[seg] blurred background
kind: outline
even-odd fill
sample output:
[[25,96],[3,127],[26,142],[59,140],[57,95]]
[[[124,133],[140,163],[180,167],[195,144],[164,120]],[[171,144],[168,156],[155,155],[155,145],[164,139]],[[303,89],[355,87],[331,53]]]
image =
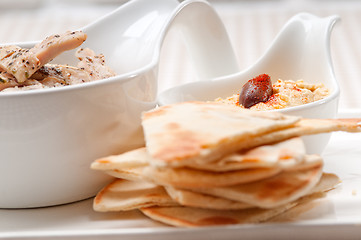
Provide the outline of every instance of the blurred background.
[[[341,21],[337,23],[333,31],[331,41],[331,50],[336,77],[340,81],[341,89],[340,109],[348,109],[361,108],[361,1],[351,0],[209,0],[222,19],[230,37],[239,62],[240,68],[244,69],[253,64],[266,50],[276,35],[289,18],[300,12],[308,12],[323,17],[335,14],[341,16]],[[122,0],[64,0],[60,1],[50,0],[0,0],[0,43],[7,43],[40,40],[51,34],[63,32],[67,30],[77,30],[128,1]],[[178,84],[194,81],[194,74],[183,43],[175,36],[170,35],[166,39],[162,51],[159,74],[159,90],[161,91]]]

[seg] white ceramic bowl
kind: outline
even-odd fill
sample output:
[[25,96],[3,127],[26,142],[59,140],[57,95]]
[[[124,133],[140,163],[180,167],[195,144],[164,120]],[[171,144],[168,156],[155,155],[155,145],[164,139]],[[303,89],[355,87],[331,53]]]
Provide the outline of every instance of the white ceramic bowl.
[[[132,0],[108,15],[82,29],[88,35],[88,39],[82,46],[92,48],[95,52],[104,54],[108,65],[119,74],[115,77],[95,82],[53,89],[0,93],[0,208],[23,208],[48,206],[73,202],[94,196],[111,179],[105,174],[90,170],[90,165],[96,158],[118,153],[145,145],[140,122],[141,113],[155,107],[157,94],[157,74],[160,50],[164,39],[170,28],[177,27],[186,33],[188,46],[193,49],[192,54],[199,64],[199,72],[216,76],[223,76],[237,71],[234,54],[224,27],[215,11],[205,0],[190,0],[180,3],[175,0]],[[214,68],[214,71],[202,70],[203,59],[210,58],[205,54],[214,48],[223,49],[224,57],[229,60],[228,67]],[[69,51],[56,58],[53,62],[73,65],[75,62],[74,51]],[[204,48],[203,39],[218,37]],[[198,17],[205,19],[197,24],[191,24],[191,20]],[[16,44],[23,47],[32,47],[36,42]],[[208,64],[215,65],[219,58],[214,57]]]
[[[82,46],[89,47],[98,53],[103,53],[106,57],[107,62],[119,75],[105,80],[84,84],[44,90],[34,90],[23,92],[0,93],[0,196],[0,208],[23,208],[56,205],[81,200],[95,195],[111,178],[102,173],[91,170],[90,165],[96,158],[117,153],[144,145],[140,121],[140,113],[156,106],[157,84],[157,57],[164,28],[169,18],[178,5],[178,1],[166,0],[149,1],[145,0],[136,0],[122,6],[112,13],[81,30],[88,34],[88,39]],[[53,62],[71,64],[75,63],[74,50],[58,56]],[[18,43],[23,47],[31,47],[36,43]],[[149,47],[148,51],[141,49]]]
[[[288,114],[302,116],[308,118],[333,118],[337,115],[338,103],[340,91],[338,83],[335,78],[331,59],[330,48],[330,37],[333,25],[338,20],[338,16],[331,16],[326,18],[322,18],[306,13],[299,13],[288,21],[280,32],[264,55],[252,66],[244,71],[229,75],[205,79],[204,78],[199,81],[186,84],[169,89],[160,94],[158,101],[159,105],[164,105],[186,101],[211,101],[219,97],[225,98],[232,95],[241,89],[244,84],[250,79],[260,74],[265,73],[269,74],[274,82],[279,78],[285,80],[295,80],[302,79],[306,82],[313,83],[322,83],[331,90],[331,94],[322,100],[300,106],[292,107],[279,110],[272,110]],[[322,153],[329,140],[330,134],[322,134],[315,136],[310,136],[304,137],[308,153]],[[223,67],[223,59],[219,59],[219,64]]]

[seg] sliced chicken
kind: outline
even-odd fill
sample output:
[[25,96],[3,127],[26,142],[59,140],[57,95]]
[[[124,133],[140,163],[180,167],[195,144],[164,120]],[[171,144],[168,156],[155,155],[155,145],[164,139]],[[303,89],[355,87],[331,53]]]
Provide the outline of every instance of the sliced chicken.
[[5,46],[0,46],[0,61],[4,61],[4,60],[9,58],[10,57],[14,54],[19,52],[23,50],[23,49],[15,45],[9,45]]
[[4,71],[0,71],[0,91],[4,91],[21,90],[29,89],[44,88],[39,85],[42,85],[39,81],[31,79],[29,79],[22,83],[17,82],[14,76]]
[[91,81],[91,78],[88,72],[78,68],[66,65],[47,64],[41,68],[35,73],[33,74],[32,79],[37,80],[47,87],[54,87],[62,85],[73,85],[77,84]]
[[49,64],[52,59],[65,51],[73,49],[81,45],[87,38],[86,34],[80,31],[74,32],[69,31],[61,35],[52,35],[30,49],[24,49],[15,45],[5,46],[0,46],[0,91],[4,92],[29,90],[32,89],[49,88],[68,85],[72,85],[111,77],[116,75],[105,63],[104,54],[96,55],[90,48],[82,48],[76,51],[76,57],[80,60],[77,67],[67,65]]
[[63,52],[69,50],[73,49],[81,45],[85,41],[87,37],[85,33],[79,31],[71,32],[69,31],[61,35],[58,34],[48,37],[40,43],[36,45],[30,49],[23,49],[19,47],[15,46],[9,46],[0,48],[0,69],[7,72],[12,74],[16,79],[20,83],[24,82],[29,78],[44,65]]
[[94,51],[88,48],[79,48],[76,53],[76,57],[81,61],[77,64],[78,68],[88,71],[93,80],[96,80],[108,78],[116,75],[114,71],[110,69],[106,64],[105,66],[105,59],[103,54],[95,55]]
[[47,88],[45,86],[38,81],[36,80],[29,80],[31,79],[27,80],[23,83],[13,87],[9,87],[5,89],[4,89],[0,92],[15,92],[31,90]]
[[[72,85],[92,81],[89,73],[83,70],[72,66],[60,65],[46,64],[33,74],[31,78],[21,83],[17,82],[14,76],[5,72],[0,72],[0,91],[9,88],[15,88],[14,90],[26,90],[44,88],[49,88],[61,86]],[[6,90],[7,92],[12,90]]]
[[6,88],[18,86],[18,82],[16,80],[14,76],[5,71],[1,71],[0,69],[0,91],[1,91]]

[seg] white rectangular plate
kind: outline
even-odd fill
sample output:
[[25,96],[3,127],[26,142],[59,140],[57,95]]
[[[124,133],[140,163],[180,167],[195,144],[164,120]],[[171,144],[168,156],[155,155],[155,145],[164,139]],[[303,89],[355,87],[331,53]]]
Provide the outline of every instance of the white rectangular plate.
[[[92,210],[92,199],[85,200],[80,202],[54,207],[30,209],[0,209],[0,238],[23,239],[55,238],[62,239],[173,239],[240,239],[360,239],[361,233],[361,133],[357,134],[338,132],[333,134],[329,143],[323,155],[325,162],[324,172],[336,173],[343,181],[336,189],[328,193],[326,198],[317,200],[300,208],[296,208],[276,221],[270,223],[254,225],[239,225],[190,229],[169,227],[150,220],[137,211],[114,213],[97,213]],[[350,117],[361,118],[361,110],[351,110],[344,112],[339,117]]]

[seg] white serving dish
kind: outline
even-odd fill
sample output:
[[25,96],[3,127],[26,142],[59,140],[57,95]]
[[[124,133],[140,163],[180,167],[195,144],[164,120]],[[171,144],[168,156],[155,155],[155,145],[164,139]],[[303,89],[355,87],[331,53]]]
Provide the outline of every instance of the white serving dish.
[[[158,98],[159,105],[165,105],[179,102],[190,101],[212,101],[219,97],[225,98],[239,92],[244,84],[250,79],[261,74],[265,73],[270,75],[273,82],[279,79],[288,80],[295,80],[302,79],[306,82],[311,83],[322,83],[332,92],[329,96],[321,100],[304,105],[277,110],[271,110],[281,112],[287,114],[301,116],[307,118],[334,118],[337,113],[340,90],[339,85],[335,77],[332,62],[330,50],[330,38],[333,27],[339,18],[337,15],[322,18],[306,13],[299,13],[293,17],[286,23],[262,57],[257,62],[247,69],[229,75],[225,75],[220,77],[215,75],[208,75],[208,78],[202,77],[197,81],[173,87],[161,93]],[[331,134],[321,134],[316,136],[310,136],[304,137],[307,150],[310,153],[321,153],[327,144]],[[229,63],[225,61],[220,63],[220,68]]]

